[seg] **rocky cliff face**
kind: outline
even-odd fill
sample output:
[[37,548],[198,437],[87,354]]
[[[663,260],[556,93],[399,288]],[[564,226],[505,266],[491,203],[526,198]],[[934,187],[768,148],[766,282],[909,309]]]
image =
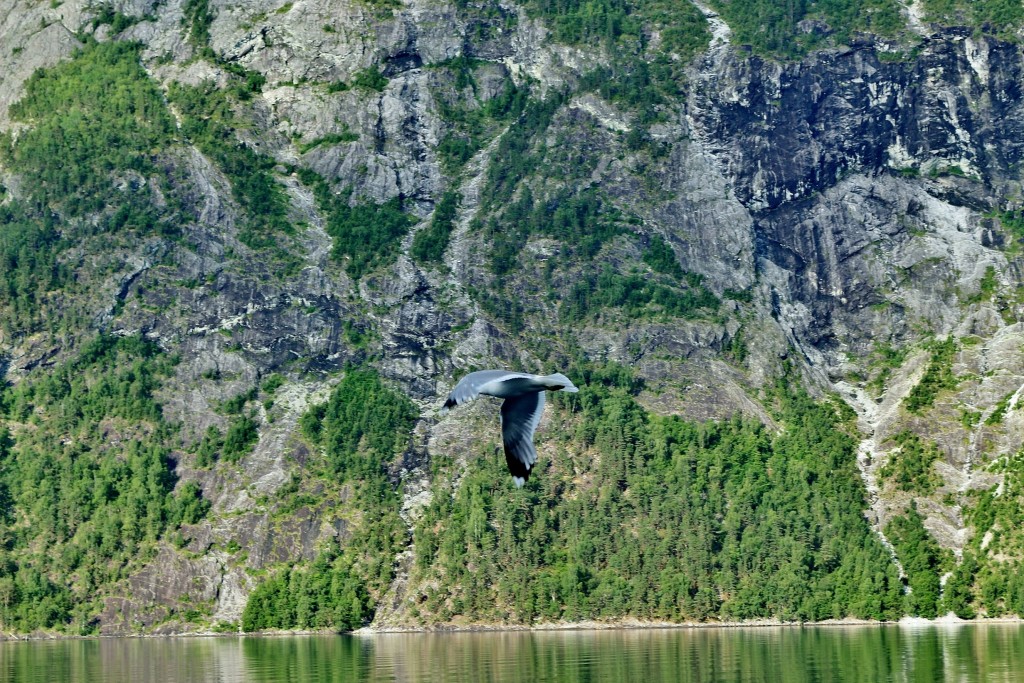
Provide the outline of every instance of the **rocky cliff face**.
[[[102,633],[189,629],[180,606],[204,604],[209,622],[235,622],[264,569],[312,556],[324,539],[347,536],[346,490],[326,491],[303,477],[311,451],[297,433],[298,416],[326,397],[346,363],[367,361],[417,402],[422,415],[407,453],[392,469],[395,481],[405,481],[403,514],[410,523],[430,495],[430,460],[439,453],[464,461],[494,425],[437,416],[440,398],[467,368],[507,364],[533,370],[572,346],[593,358],[630,364],[647,383],[639,399],[649,410],[706,420],[741,413],[772,423],[757,393],[790,363],[818,397],[836,392],[858,412],[871,521],[879,531],[914,500],[941,545],[961,553],[975,533],[961,511],[973,491],[1000,485],[986,465],[1015,454],[1024,431],[1018,400],[1024,377],[1020,250],[1010,219],[1019,205],[1024,133],[1021,47],[966,31],[932,29],[906,55],[871,39],[788,63],[767,61],[721,41],[728,29],[715,17],[716,39],[679,75],[677,96],[663,101],[653,119],[583,83],[590,70],[613,60],[603,49],[559,45],[520,6],[505,4],[266,2],[68,2],[0,1],[0,128],[15,137],[32,123],[9,115],[34,70],[57,65],[90,40],[140,41],[144,68],[165,93],[177,85],[228,84],[237,68],[264,79],[248,99],[234,105],[247,121],[233,130],[238,142],[271,160],[271,173],[287,199],[287,218],[302,229],[282,239],[292,262],[253,248],[240,236],[246,214],[223,171],[197,145],[179,141],[162,160],[189,217],[177,241],[156,236],[119,245],[113,265],[97,266],[87,247],[60,256],[94,286],[68,293],[64,306],[83,312],[81,330],[11,334],[0,340],[0,367],[14,384],[74,355],[76,335],[99,328],[119,335],[140,332],[182,359],[160,396],[166,415],[184,425],[177,471],[181,483],[196,482],[213,507],[206,520],[184,529],[180,547],[167,542],[104,603]],[[602,315],[568,323],[560,307],[579,281],[609,265],[623,275],[642,263],[644,246],[660,237],[682,267],[723,302],[716,314],[700,317]],[[564,187],[592,191],[627,224],[586,259],[543,230],[523,237],[511,269],[497,277],[491,263],[496,232],[485,227],[528,189],[552,207]],[[354,205],[400,199],[414,223],[391,260],[358,275],[332,255],[331,217],[298,172],[311,169]],[[226,427],[217,405],[257,385],[274,372],[287,378],[271,405],[258,407],[259,443],[237,464],[197,467],[192,449],[210,425]],[[515,190],[503,196],[498,176],[526,123],[480,113],[515,86],[550,104],[549,121],[522,142],[541,165],[520,170]],[[901,490],[881,473],[900,452],[892,438],[907,430],[935,441],[942,484],[929,492]],[[923,411],[908,411],[904,402],[929,368],[929,339],[957,340],[952,372],[960,379]],[[410,253],[447,190],[462,197],[442,260],[424,263]],[[403,624],[404,573],[414,548],[398,559],[399,575],[381,622]],[[5,203],[29,194],[13,168],[0,165]],[[295,509],[280,511],[295,482],[308,497]],[[454,163],[446,141],[466,141],[467,152]],[[194,28],[197,6],[209,20],[205,37]],[[357,85],[368,73],[380,78],[368,88]]]

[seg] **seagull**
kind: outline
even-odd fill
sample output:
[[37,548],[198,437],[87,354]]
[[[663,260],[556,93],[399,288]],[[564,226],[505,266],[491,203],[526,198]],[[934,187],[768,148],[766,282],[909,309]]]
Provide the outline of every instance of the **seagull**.
[[578,388],[565,375],[558,373],[545,376],[501,370],[482,370],[465,375],[448,395],[442,411],[442,415],[451,407],[471,401],[481,394],[505,399],[500,411],[503,444],[506,461],[516,487],[523,487],[537,458],[533,442],[533,436],[542,414],[545,400],[543,391],[578,392]]

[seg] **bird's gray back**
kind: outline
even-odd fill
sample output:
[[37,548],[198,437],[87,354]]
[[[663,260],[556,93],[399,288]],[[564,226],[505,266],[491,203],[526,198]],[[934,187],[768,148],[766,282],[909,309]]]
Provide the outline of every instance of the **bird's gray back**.
[[467,374],[458,383],[450,393],[445,404],[445,409],[464,403],[477,397],[482,387],[497,380],[512,378],[530,378],[534,375],[503,370],[482,370]]

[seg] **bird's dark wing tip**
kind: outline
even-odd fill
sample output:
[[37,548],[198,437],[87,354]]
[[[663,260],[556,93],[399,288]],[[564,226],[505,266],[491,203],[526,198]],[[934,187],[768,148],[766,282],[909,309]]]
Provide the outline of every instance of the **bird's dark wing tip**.
[[457,405],[457,401],[451,396],[449,396],[446,401],[443,407],[446,410],[451,408]]
[[505,450],[506,462],[510,473],[517,488],[522,487],[529,478],[532,468],[532,464],[528,465],[514,455],[511,449],[506,446]]

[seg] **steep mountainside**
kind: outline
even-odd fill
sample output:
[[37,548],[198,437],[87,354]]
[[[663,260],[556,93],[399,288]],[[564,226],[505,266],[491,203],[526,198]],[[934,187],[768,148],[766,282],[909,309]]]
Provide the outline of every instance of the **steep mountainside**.
[[[0,381],[0,622],[5,632],[110,633],[515,624],[587,619],[712,620],[1024,614],[1024,400],[1024,216],[1020,177],[1024,148],[1024,10],[1004,3],[873,0],[762,2],[363,0],[0,1]],[[486,367],[567,372],[582,392],[551,400],[537,434],[539,466],[525,489],[515,489],[503,467],[494,404],[486,401],[440,416],[442,398],[464,371]]]

